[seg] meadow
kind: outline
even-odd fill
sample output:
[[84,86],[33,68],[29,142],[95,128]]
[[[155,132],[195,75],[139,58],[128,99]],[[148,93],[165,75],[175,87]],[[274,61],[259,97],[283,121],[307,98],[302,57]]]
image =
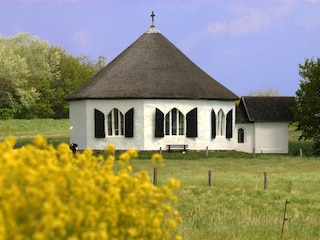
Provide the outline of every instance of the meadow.
[[[256,155],[233,152],[209,152],[208,156],[203,152],[188,152],[184,154],[177,152],[170,153],[162,152],[166,163],[158,169],[158,184],[163,185],[170,177],[180,180],[181,188],[178,194],[178,202],[176,207],[184,221],[183,226],[179,229],[184,239],[281,239],[285,205],[286,199],[290,202],[287,206],[287,212],[284,230],[283,239],[320,239],[320,196],[319,192],[320,180],[320,158],[307,156],[300,157],[298,153],[301,147],[306,154],[310,149],[310,142],[298,142],[296,133],[292,130],[295,126],[291,126],[289,130],[290,136],[290,155]],[[15,135],[18,139],[18,145],[22,145],[29,141],[38,133],[44,135],[51,143],[56,144],[62,141],[68,141],[69,135],[69,126],[67,120],[11,120],[7,121],[0,121],[0,140],[9,135]],[[153,168],[150,162],[151,153],[141,152],[137,160],[132,163],[135,171],[146,169],[152,177]],[[212,171],[212,187],[208,183],[208,170]],[[266,171],[268,182],[267,190],[264,187],[264,175]]]

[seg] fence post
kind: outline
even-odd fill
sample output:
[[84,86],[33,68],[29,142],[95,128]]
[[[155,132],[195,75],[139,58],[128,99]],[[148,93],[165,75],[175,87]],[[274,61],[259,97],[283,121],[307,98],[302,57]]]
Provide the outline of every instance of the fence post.
[[264,172],[264,189],[266,190],[268,187],[268,183],[267,172]]
[[206,148],[206,157],[208,157],[208,145]]
[[154,169],[153,184],[153,185],[157,186],[158,184],[158,168],[155,167]]
[[162,153],[162,147],[160,147],[160,151],[159,152],[161,156]]
[[208,172],[208,183],[211,188],[212,185],[212,172],[210,169]]
[[300,157],[304,156],[303,155],[303,152],[301,148],[300,149]]
[[281,238],[282,240],[284,235],[284,231],[285,221],[287,221],[288,220],[286,216],[287,209],[287,205],[290,203],[287,199],[285,203],[284,214],[283,219],[282,230],[282,234]]

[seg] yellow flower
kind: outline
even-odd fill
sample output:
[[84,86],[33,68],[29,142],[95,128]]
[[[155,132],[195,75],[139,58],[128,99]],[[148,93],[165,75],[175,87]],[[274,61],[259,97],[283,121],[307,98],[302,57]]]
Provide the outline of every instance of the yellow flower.
[[47,141],[44,137],[40,135],[36,135],[36,136],[33,141],[34,144],[39,147],[42,148],[46,147],[48,143],[47,142]]
[[105,149],[106,154],[113,155],[115,152],[115,145],[113,144],[108,144]]
[[[161,187],[154,186],[147,171],[143,170],[135,172],[129,161],[138,157],[138,152],[134,149],[130,149],[119,156],[119,168],[114,167],[115,161],[114,155],[95,155],[91,149],[87,149],[74,155],[70,150],[69,145],[65,143],[60,144],[56,149],[47,143],[46,139],[39,135],[35,137],[33,144],[29,144],[22,148],[14,149],[15,138],[11,137],[0,143],[0,191],[2,195],[0,199],[0,239],[44,239],[48,240],[59,239],[77,240],[82,239],[156,239],[171,239],[175,236],[176,228],[182,221],[178,212],[171,205],[176,202],[175,190],[180,186],[179,181],[171,179]],[[156,165],[163,161],[162,156],[156,154],[152,158]],[[111,153],[115,151],[112,145],[106,148]]]
[[152,164],[154,167],[158,167],[163,161],[163,159],[162,155],[158,153],[154,153],[151,158]]

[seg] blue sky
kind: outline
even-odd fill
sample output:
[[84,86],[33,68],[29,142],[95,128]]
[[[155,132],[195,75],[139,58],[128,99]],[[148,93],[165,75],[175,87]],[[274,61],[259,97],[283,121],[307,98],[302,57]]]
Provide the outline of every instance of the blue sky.
[[163,35],[191,59],[195,63],[208,74],[240,96],[246,95],[251,92],[263,89],[273,89],[281,95],[294,96],[299,87],[300,78],[298,64],[303,64],[306,58],[315,58],[320,57],[320,0],[117,0],[0,0],[0,34],[4,37],[13,36],[20,32],[27,32],[49,42],[53,45],[58,45],[65,49],[70,54],[77,55],[88,55],[94,61],[100,55],[106,56],[108,63],[117,56],[146,31],[151,24],[151,10],[155,12],[155,25]]

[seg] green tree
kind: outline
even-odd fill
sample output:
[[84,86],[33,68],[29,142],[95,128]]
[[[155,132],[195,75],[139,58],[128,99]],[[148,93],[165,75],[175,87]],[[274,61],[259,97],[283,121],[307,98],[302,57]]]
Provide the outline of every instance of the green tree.
[[105,57],[101,56],[98,58],[97,62],[92,61],[86,56],[75,57],[67,54],[64,50],[58,47],[52,47],[51,51],[59,52],[60,56],[59,68],[60,72],[60,78],[53,82],[51,88],[54,89],[55,95],[54,100],[52,106],[54,113],[53,118],[67,118],[69,113],[69,103],[65,99],[69,94],[89,79],[98,72],[101,68],[105,66],[106,62]]
[[36,36],[31,36],[27,33],[20,33],[15,36],[3,38],[0,34],[0,118],[4,119],[9,118],[64,118],[68,117],[68,102],[64,100],[70,93],[90,78],[106,64],[105,57],[100,56],[96,62],[91,60],[86,56],[75,57],[67,54],[65,50],[58,46],[52,46],[46,41],[41,40]]
[[294,109],[295,117],[298,124],[298,130],[301,130],[302,132],[300,139],[310,140],[314,140],[314,153],[320,156],[320,58],[315,59],[306,59],[304,64],[299,64],[299,75],[303,78],[300,81],[300,88],[296,92],[296,99]]
[[39,97],[39,93],[33,88],[28,85],[28,77],[30,76],[30,72],[25,58],[23,58],[17,53],[10,43],[0,36],[0,103],[0,118],[3,119],[11,118],[18,112],[23,108],[29,109],[32,105]]

